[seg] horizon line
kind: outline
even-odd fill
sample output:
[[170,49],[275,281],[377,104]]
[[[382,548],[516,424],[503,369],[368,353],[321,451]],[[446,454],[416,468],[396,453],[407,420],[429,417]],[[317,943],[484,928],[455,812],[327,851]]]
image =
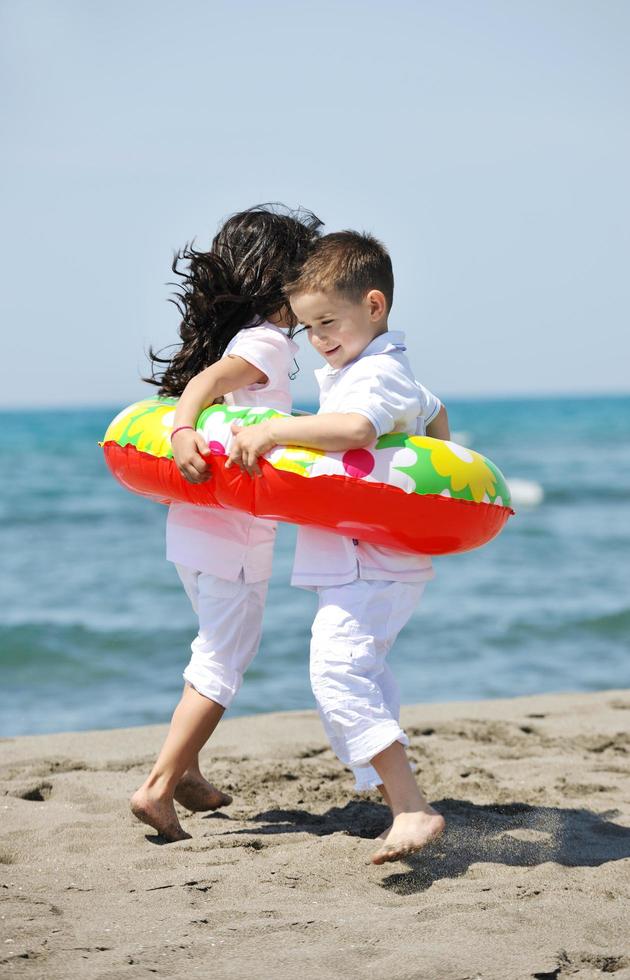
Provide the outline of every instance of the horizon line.
[[[442,399],[454,402],[530,401],[550,401],[575,400],[580,398],[599,399],[621,399],[630,397],[630,389],[623,391],[616,390],[610,391],[539,392],[495,393],[489,394],[471,393],[445,394]],[[10,414],[21,412],[101,410],[110,410],[123,403],[111,402],[44,403],[24,405],[4,405],[0,403],[0,412]],[[298,407],[300,402],[312,405],[316,403],[316,399],[300,398],[294,398],[294,407]],[[124,404],[130,404],[144,400],[141,396]]]

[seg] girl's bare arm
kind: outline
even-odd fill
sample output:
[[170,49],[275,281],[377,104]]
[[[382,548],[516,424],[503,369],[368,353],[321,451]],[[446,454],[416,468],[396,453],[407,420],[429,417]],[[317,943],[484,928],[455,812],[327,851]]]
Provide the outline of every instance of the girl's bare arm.
[[[209,450],[202,435],[193,430],[202,411],[217,399],[230,392],[253,384],[266,382],[267,378],[259,369],[244,359],[235,355],[228,355],[195,376],[186,386],[180,398],[175,414],[173,425],[174,435],[172,439],[173,456],[180,472],[190,483],[201,483],[209,478],[210,472],[204,457]],[[181,430],[180,426],[192,426]]]
[[230,355],[222,358],[191,379],[186,386],[180,398],[175,415],[174,428],[183,425],[194,425],[201,412],[218,398],[234,390],[258,383],[265,383],[268,379],[259,369],[241,357]]

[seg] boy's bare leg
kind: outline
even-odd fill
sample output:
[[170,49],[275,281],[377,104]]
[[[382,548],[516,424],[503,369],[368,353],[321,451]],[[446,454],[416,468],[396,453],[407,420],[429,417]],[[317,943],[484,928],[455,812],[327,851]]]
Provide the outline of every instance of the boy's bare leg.
[[182,776],[193,763],[201,749],[216,727],[224,712],[223,706],[200,694],[190,686],[186,686],[181,699],[174,712],[168,734],[151,773],[145,782],[132,797],[130,803],[132,811],[136,817],[153,828],[169,842],[186,839],[191,836],[183,830],[177,817],[173,801],[176,788]]
[[371,763],[382,778],[384,787],[389,797],[393,818],[393,824],[386,838],[379,849],[372,857],[372,863],[379,864],[397,860],[406,855],[422,849],[428,843],[441,835],[445,828],[444,818],[434,810],[420,792],[408,762],[405,750],[400,742],[395,742],[372,759]]
[[[383,798],[385,802],[391,811],[391,801],[386,789],[383,784],[379,784],[376,788]],[[385,840],[389,834],[389,833],[392,828],[392,824],[390,824],[383,832],[376,837],[377,840]]]

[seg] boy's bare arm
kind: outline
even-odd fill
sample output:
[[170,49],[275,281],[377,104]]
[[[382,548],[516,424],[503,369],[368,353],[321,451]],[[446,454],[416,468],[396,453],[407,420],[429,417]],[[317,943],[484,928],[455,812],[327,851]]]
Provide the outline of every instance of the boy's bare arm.
[[270,451],[277,445],[295,445],[326,451],[339,451],[366,446],[375,441],[377,434],[373,424],[364,416],[357,413],[332,413],[307,417],[271,419],[262,423],[244,428],[232,427],[235,438],[226,464],[229,468],[234,462],[251,475],[260,472],[256,461],[258,457]]
[[450,431],[448,417],[446,409],[443,405],[437,416],[426,426],[426,435],[432,438],[444,440],[450,440]]

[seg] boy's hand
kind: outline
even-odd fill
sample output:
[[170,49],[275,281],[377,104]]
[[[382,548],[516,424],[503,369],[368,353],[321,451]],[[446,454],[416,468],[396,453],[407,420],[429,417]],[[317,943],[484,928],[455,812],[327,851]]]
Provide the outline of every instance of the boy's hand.
[[210,451],[204,437],[199,433],[186,428],[175,433],[171,441],[172,449],[175,462],[179,471],[188,482],[195,484],[206,482],[212,475],[204,457],[209,455]]
[[262,475],[257,461],[258,457],[270,451],[277,444],[271,435],[268,422],[263,422],[243,428],[234,422],[231,427],[234,438],[225,466],[229,469],[234,463],[251,476]]

